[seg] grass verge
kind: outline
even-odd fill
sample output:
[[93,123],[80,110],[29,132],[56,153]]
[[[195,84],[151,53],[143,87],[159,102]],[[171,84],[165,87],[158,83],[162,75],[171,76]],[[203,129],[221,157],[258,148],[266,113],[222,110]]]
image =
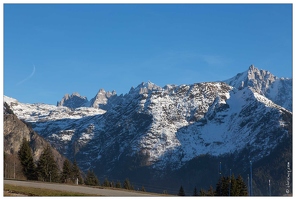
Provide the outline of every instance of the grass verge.
[[[6,184],[4,184],[4,191],[8,191],[11,195],[11,193],[20,194],[27,196],[99,196],[97,195],[93,195],[81,193],[64,191],[57,190],[53,190],[41,188],[26,187],[22,186],[18,186]],[[11,196],[7,193],[4,193],[4,196]]]

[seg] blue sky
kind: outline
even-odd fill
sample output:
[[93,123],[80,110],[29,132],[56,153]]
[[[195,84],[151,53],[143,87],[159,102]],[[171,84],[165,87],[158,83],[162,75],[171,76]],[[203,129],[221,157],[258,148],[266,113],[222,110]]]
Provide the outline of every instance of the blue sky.
[[255,5],[247,4],[234,5],[230,4],[219,5],[199,4],[100,4],[4,4],[4,94],[26,103],[41,103],[55,104],[67,93],[77,92],[89,99],[93,98],[101,87],[108,91],[114,90],[119,94],[128,93],[131,87],[135,87],[142,82],[150,81],[160,86],[168,84],[188,84],[209,81],[224,80],[232,77],[239,73],[247,70],[252,63],[258,68],[267,70],[279,77],[292,77],[292,4]]

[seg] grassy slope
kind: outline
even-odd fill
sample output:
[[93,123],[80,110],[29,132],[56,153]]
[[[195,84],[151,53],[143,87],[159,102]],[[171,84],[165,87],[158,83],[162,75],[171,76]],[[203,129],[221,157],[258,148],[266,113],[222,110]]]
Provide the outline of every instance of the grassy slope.
[[4,196],[9,195],[10,192],[11,193],[22,194],[28,196],[98,196],[96,195],[92,195],[81,193],[72,192],[55,190],[46,189],[36,188],[31,187],[17,186],[6,184],[4,186],[4,191],[8,191],[9,193],[4,193]]

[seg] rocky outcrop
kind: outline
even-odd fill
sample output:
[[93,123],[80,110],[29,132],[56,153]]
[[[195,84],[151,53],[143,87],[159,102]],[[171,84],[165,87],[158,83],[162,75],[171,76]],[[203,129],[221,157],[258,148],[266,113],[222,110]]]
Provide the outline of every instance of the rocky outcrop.
[[66,94],[62,99],[60,102],[57,102],[57,106],[66,106],[66,107],[74,109],[79,107],[83,107],[88,101],[86,97],[80,96],[80,94],[78,93],[73,93],[72,95]]
[[[24,138],[30,141],[30,145],[32,149],[33,157],[34,161],[37,162],[43,150],[46,146],[51,144],[49,143],[33,130],[30,125],[25,122],[20,120],[17,116],[10,112],[6,111],[10,109],[6,103],[4,111],[3,133],[4,135],[4,152],[9,155],[13,155],[17,156],[19,150],[21,145]],[[53,154],[57,162],[59,169],[62,170],[62,166],[65,159],[65,157],[60,154],[56,149],[52,148]]]

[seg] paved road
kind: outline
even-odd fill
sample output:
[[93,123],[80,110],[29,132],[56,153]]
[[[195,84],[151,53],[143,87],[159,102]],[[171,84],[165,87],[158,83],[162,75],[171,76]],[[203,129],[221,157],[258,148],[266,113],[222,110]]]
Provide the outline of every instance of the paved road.
[[13,185],[30,187],[39,188],[43,188],[56,190],[60,190],[74,192],[78,192],[92,195],[115,196],[157,196],[157,194],[153,194],[133,191],[115,190],[111,189],[105,189],[95,188],[77,185],[70,185],[53,183],[37,182],[20,181],[10,180],[4,180],[4,184],[8,184]]

